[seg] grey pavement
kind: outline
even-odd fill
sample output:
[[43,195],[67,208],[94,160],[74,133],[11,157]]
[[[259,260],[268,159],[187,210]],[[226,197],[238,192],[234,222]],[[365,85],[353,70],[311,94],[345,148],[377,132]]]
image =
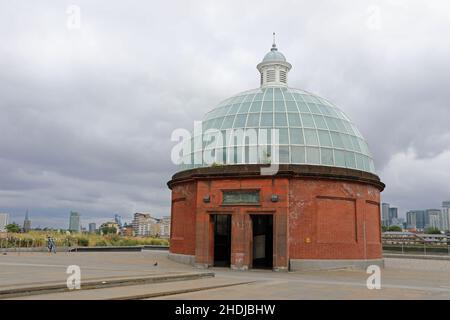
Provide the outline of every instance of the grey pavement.
[[[208,270],[216,273],[214,278],[170,282],[129,286],[43,294],[20,298],[25,299],[125,299],[129,298],[176,299],[450,299],[450,261],[440,260],[402,259],[386,258],[386,267],[382,270],[381,290],[369,290],[365,284],[369,275],[363,270],[347,270],[292,272],[274,272],[266,270],[235,271],[225,268],[212,268]],[[155,251],[138,252],[76,253],[51,255],[40,253],[0,256],[0,288],[65,281],[66,277],[65,270],[68,265],[73,264],[80,265],[82,272],[82,280],[115,277],[127,277],[200,271],[193,267],[176,263],[167,259],[167,252]],[[159,266],[152,266],[157,260]]]
[[[71,265],[76,265],[80,266],[82,279],[87,280],[92,280],[108,278],[117,278],[143,276],[173,272],[191,271],[194,269],[189,266],[181,265],[167,259],[167,251],[149,250],[139,252],[118,252],[114,253],[108,252],[67,253],[67,252],[54,254],[44,253],[9,253],[6,255],[0,255],[0,290],[6,288],[22,286],[39,285],[53,283],[65,283],[68,276],[66,273],[67,267]],[[158,265],[154,266],[157,261]]]

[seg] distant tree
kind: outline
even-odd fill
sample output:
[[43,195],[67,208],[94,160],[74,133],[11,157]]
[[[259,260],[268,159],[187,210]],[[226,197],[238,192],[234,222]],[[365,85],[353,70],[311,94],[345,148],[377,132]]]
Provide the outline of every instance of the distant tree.
[[104,226],[100,227],[100,230],[102,234],[115,234],[117,233],[117,229],[114,227],[113,227]]
[[401,232],[402,230],[403,229],[399,226],[391,226],[387,228],[387,231],[397,232]]
[[428,234],[441,234],[441,232],[438,228],[430,227],[426,229],[425,228],[425,233]]
[[389,229],[385,226],[382,226],[381,228],[383,233],[384,232],[385,232]]
[[19,225],[18,224],[13,222],[13,223],[6,225],[6,228],[7,232],[14,233],[19,233],[21,229]]

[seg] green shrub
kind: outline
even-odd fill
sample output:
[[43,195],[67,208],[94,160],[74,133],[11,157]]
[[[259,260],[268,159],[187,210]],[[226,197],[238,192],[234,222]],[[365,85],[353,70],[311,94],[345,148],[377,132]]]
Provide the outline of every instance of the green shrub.
[[121,236],[114,234],[104,235],[104,236],[97,234],[81,234],[69,235],[51,230],[42,231],[33,230],[26,234],[20,233],[14,233],[9,235],[8,239],[3,239],[1,243],[2,247],[47,247],[47,235],[53,238],[57,247],[62,247],[67,246],[72,247],[77,246],[127,246],[150,245],[168,245],[168,240],[166,239],[143,237],[137,237]]
[[89,240],[88,238],[80,237],[76,239],[78,240],[78,246],[82,246],[86,247],[89,246]]
[[106,246],[108,245],[106,241],[104,240],[100,240],[96,242],[95,245],[96,246]]
[[441,234],[440,230],[438,228],[432,227],[430,227],[424,230],[426,231],[423,231],[427,234]]
[[403,229],[399,226],[391,226],[387,228],[387,231],[396,232],[401,232],[402,230]]
[[130,239],[126,238],[121,240],[119,245],[122,246],[135,246],[139,245],[138,241],[134,239]]

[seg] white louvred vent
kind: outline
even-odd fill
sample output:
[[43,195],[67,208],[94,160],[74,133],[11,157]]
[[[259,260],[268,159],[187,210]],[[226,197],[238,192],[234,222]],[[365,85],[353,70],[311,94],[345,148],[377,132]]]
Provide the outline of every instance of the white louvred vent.
[[275,70],[268,70],[267,73],[267,82],[275,82]]
[[282,70],[280,70],[280,82],[285,83],[287,83],[287,78],[286,71]]

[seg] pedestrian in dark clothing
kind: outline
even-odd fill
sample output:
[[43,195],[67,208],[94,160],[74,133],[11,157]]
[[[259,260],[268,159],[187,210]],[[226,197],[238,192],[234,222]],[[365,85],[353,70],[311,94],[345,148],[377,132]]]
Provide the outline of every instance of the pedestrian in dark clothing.
[[50,253],[52,252],[56,254],[56,246],[54,240],[49,236],[47,236],[47,243],[48,249]]

